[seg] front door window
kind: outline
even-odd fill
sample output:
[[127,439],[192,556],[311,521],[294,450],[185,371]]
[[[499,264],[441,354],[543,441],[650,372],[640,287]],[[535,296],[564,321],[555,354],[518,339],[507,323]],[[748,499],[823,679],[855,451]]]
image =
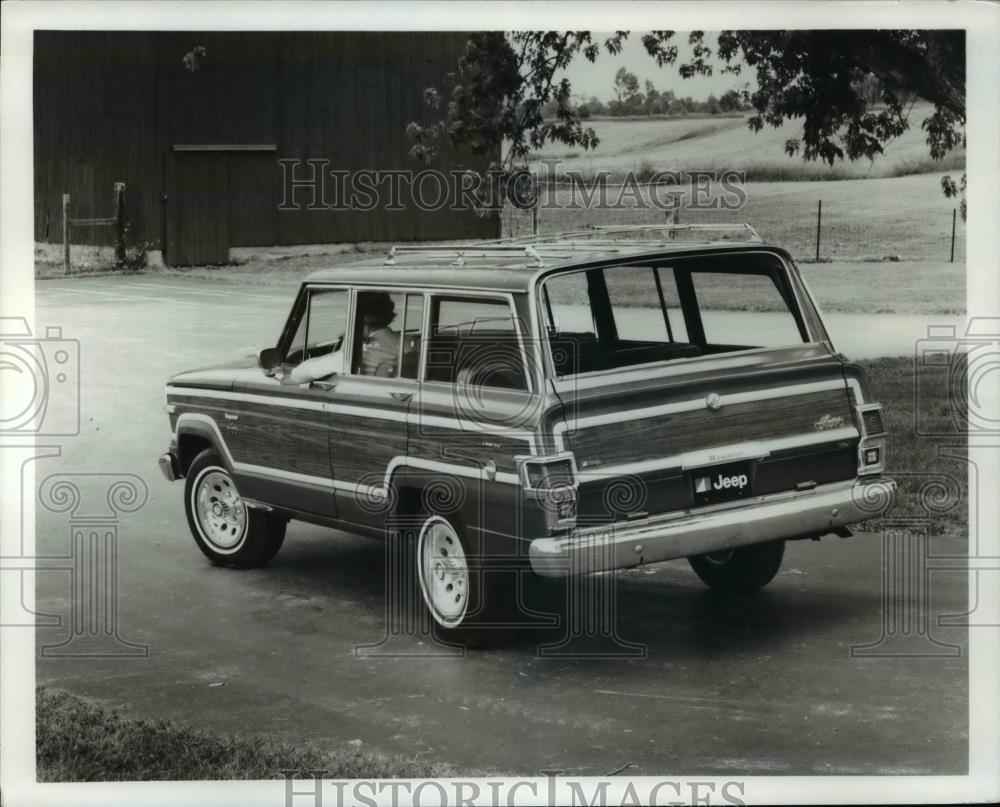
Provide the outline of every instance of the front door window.
[[305,380],[324,377],[336,373],[343,372],[343,357],[341,353],[347,328],[348,291],[340,289],[309,289],[298,324],[284,357],[284,363],[294,368],[293,375],[300,375]]

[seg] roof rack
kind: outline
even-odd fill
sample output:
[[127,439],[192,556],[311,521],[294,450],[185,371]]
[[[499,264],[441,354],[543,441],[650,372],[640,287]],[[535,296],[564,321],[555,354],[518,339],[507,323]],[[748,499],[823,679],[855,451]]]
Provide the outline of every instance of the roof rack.
[[[680,234],[694,234],[708,232],[722,232],[742,235],[746,241],[763,243],[763,239],[749,223],[717,223],[715,224],[646,224],[624,225],[594,225],[590,228],[569,232],[527,236],[507,241],[507,243],[527,244],[556,243],[603,235],[630,235],[635,234],[666,235],[672,240],[684,240],[675,238]],[[710,239],[698,238],[697,241],[714,241],[719,239]],[[498,241],[484,243],[503,243]]]
[[441,260],[451,258],[456,266],[466,265],[467,260],[497,258],[514,258],[523,257],[533,260],[539,268],[544,265],[539,254],[531,244],[522,245],[511,243],[505,244],[491,243],[480,245],[472,245],[465,247],[453,247],[437,245],[401,246],[392,246],[385,261],[385,265],[395,265],[397,260],[411,256],[417,259]]
[[[464,246],[430,245],[396,245],[391,248],[385,260],[384,265],[441,263],[448,260],[453,266],[465,266],[468,262],[485,261],[495,263],[499,259],[512,268],[519,263],[518,259],[528,259],[522,266],[538,268],[545,267],[544,259],[581,252],[610,254],[634,250],[644,246],[674,246],[680,241],[700,243],[720,243],[730,240],[699,237],[679,238],[682,234],[690,236],[711,232],[738,234],[747,242],[763,243],[763,239],[749,223],[711,224],[596,225],[588,229],[568,232],[480,242]],[[650,235],[646,239],[615,236]]]

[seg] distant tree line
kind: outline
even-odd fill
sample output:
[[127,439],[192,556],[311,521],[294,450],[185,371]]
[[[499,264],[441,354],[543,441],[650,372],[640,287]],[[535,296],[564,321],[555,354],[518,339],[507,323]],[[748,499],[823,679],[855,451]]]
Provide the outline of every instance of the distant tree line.
[[[749,98],[737,90],[730,89],[720,97],[711,94],[703,101],[696,100],[689,96],[677,97],[672,90],[658,91],[651,80],[645,80],[641,91],[637,76],[623,67],[616,72],[613,87],[613,97],[606,102],[593,95],[588,99],[579,98],[577,105],[578,116],[585,119],[595,116],[642,116],[663,115],[716,114],[743,111],[751,109]],[[559,105],[554,101],[546,106],[543,114],[547,117],[557,117]]]

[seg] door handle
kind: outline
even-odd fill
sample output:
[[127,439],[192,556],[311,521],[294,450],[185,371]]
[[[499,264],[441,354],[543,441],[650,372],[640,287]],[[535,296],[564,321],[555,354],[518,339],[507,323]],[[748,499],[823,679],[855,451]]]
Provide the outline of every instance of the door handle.
[[414,392],[404,392],[394,391],[389,393],[392,397],[399,401],[407,401],[413,396]]
[[333,390],[335,386],[335,382],[329,381],[321,381],[315,380],[310,382],[310,388],[314,389],[318,389],[322,390],[327,391]]

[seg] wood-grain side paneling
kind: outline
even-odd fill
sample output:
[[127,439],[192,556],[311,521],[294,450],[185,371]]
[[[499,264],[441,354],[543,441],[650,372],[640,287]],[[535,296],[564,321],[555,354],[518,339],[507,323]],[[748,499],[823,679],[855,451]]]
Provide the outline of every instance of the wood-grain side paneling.
[[568,434],[568,445],[576,454],[578,464],[598,458],[605,465],[646,460],[675,455],[690,451],[750,441],[765,440],[804,434],[816,434],[818,440],[823,435],[814,425],[823,416],[842,417],[844,426],[849,427],[853,424],[848,398],[843,390],[831,390],[746,403],[730,404],[715,412],[704,407],[694,411],[631,419],[626,409],[615,422],[587,427]]

